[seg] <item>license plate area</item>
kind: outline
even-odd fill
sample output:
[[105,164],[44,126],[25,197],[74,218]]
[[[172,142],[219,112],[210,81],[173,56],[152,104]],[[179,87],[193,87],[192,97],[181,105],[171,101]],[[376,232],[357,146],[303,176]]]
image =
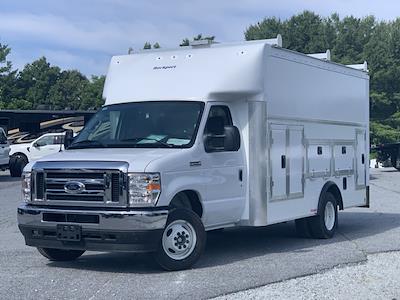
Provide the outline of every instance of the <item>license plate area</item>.
[[61,241],[80,241],[81,239],[81,233],[82,231],[81,226],[77,225],[66,225],[58,224],[57,227],[56,231],[57,235],[57,239]]

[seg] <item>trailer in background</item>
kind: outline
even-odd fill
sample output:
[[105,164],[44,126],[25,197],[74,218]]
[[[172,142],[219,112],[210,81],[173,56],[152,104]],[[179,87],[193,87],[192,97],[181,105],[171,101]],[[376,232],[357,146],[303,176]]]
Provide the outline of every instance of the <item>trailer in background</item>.
[[[4,153],[7,152],[7,162],[5,165],[4,160],[0,159],[0,169],[4,169],[9,168],[11,176],[16,177],[21,176],[23,167],[33,159],[35,150],[38,152],[36,156],[38,158],[57,151],[57,149],[62,149],[63,132],[70,128],[76,134],[82,129],[84,125],[96,111],[74,111],[66,110],[60,111],[38,110],[0,110],[0,129],[7,134],[7,151],[5,145],[0,145],[0,156],[4,156]],[[37,141],[48,139],[54,135],[54,140],[41,145]]]
[[77,134],[96,111],[83,111],[61,110],[0,110],[0,125],[8,135],[8,139],[11,144],[20,143],[25,143],[33,141],[38,137],[46,133],[55,132],[62,132],[68,129],[72,129]]

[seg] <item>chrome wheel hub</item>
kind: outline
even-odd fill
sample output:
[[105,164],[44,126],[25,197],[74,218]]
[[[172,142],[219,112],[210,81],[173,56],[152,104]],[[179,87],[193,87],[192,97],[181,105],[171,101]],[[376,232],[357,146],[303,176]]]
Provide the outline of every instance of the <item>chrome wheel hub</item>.
[[333,206],[332,202],[327,202],[326,204],[324,218],[325,225],[327,230],[332,230],[335,224],[335,217],[336,219],[334,204]]
[[195,247],[197,239],[196,232],[191,224],[183,220],[176,220],[169,224],[165,229],[163,233],[162,239],[162,243],[163,249],[168,256],[173,259],[177,260],[181,260],[187,258],[193,251]]

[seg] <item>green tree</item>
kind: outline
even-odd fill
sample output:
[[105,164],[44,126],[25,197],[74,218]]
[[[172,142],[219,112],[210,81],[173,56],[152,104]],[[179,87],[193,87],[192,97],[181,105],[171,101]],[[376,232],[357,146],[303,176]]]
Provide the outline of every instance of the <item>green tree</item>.
[[3,75],[11,71],[12,65],[11,61],[7,60],[7,56],[9,55],[11,50],[8,46],[9,45],[4,45],[0,43],[0,75]]
[[82,104],[82,96],[89,83],[88,79],[77,70],[68,70],[66,71],[62,71],[55,83],[51,87],[48,94],[49,103],[53,109],[70,109],[74,110],[80,108]]
[[49,92],[51,88],[55,85],[58,80],[60,76],[60,68],[55,66],[51,66],[47,61],[45,57],[43,57],[35,61],[30,64],[27,64],[24,68],[19,74],[18,79],[18,86],[21,88],[22,92],[21,98],[31,103],[34,110],[40,105],[46,107],[50,107],[53,103],[49,96]]
[[290,49],[304,53],[309,53],[322,52],[326,51],[327,47],[326,39],[324,35],[325,33],[323,19],[319,16],[312,12],[308,11],[304,11],[304,12],[298,15],[294,16],[284,23],[284,30],[285,42],[284,46]]
[[277,34],[283,34],[284,30],[281,20],[274,17],[270,18],[266,18],[260,22],[258,22],[254,25],[249,26],[246,30],[245,33],[245,39],[248,40],[255,40],[272,38],[277,36]]
[[0,43],[0,109],[6,109],[11,101],[18,95],[17,80],[17,70],[12,70],[12,63],[7,58],[11,51],[8,45],[4,45]]
[[80,104],[79,109],[87,110],[93,110],[98,109],[104,104],[104,100],[102,97],[103,87],[104,89],[105,76],[92,76],[91,80],[89,82],[83,92],[81,106]]
[[146,41],[143,47],[144,50],[147,50],[152,48],[152,47],[151,43],[147,42]]

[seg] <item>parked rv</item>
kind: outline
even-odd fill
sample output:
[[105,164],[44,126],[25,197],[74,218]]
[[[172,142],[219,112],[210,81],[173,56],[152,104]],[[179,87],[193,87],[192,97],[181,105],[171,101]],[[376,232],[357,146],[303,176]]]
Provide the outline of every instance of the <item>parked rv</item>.
[[3,171],[7,169],[8,169],[9,163],[9,156],[10,148],[5,131],[0,126],[0,170]]
[[368,167],[369,155],[369,78],[365,64],[348,66],[330,62],[329,53],[308,55],[284,49],[279,36],[275,39],[229,44],[214,44],[203,42],[173,50],[146,51],[112,58],[104,89],[105,105],[88,123],[74,140],[69,133],[65,139],[67,150],[29,163],[25,168],[22,178],[23,203],[18,209],[18,223],[27,245],[37,247],[40,253],[51,260],[74,260],[87,250],[106,251],[153,251],[158,264],[169,271],[190,268],[199,258],[205,246],[207,231],[237,226],[263,226],[293,220],[300,235],[326,239],[334,236],[338,222],[338,211],[351,207],[369,205]]
[[65,133],[49,133],[41,136],[33,141],[28,143],[12,144],[10,147],[10,173],[12,177],[21,177],[23,169],[29,162],[37,160],[48,155],[56,153],[60,151],[64,150],[64,137]]

